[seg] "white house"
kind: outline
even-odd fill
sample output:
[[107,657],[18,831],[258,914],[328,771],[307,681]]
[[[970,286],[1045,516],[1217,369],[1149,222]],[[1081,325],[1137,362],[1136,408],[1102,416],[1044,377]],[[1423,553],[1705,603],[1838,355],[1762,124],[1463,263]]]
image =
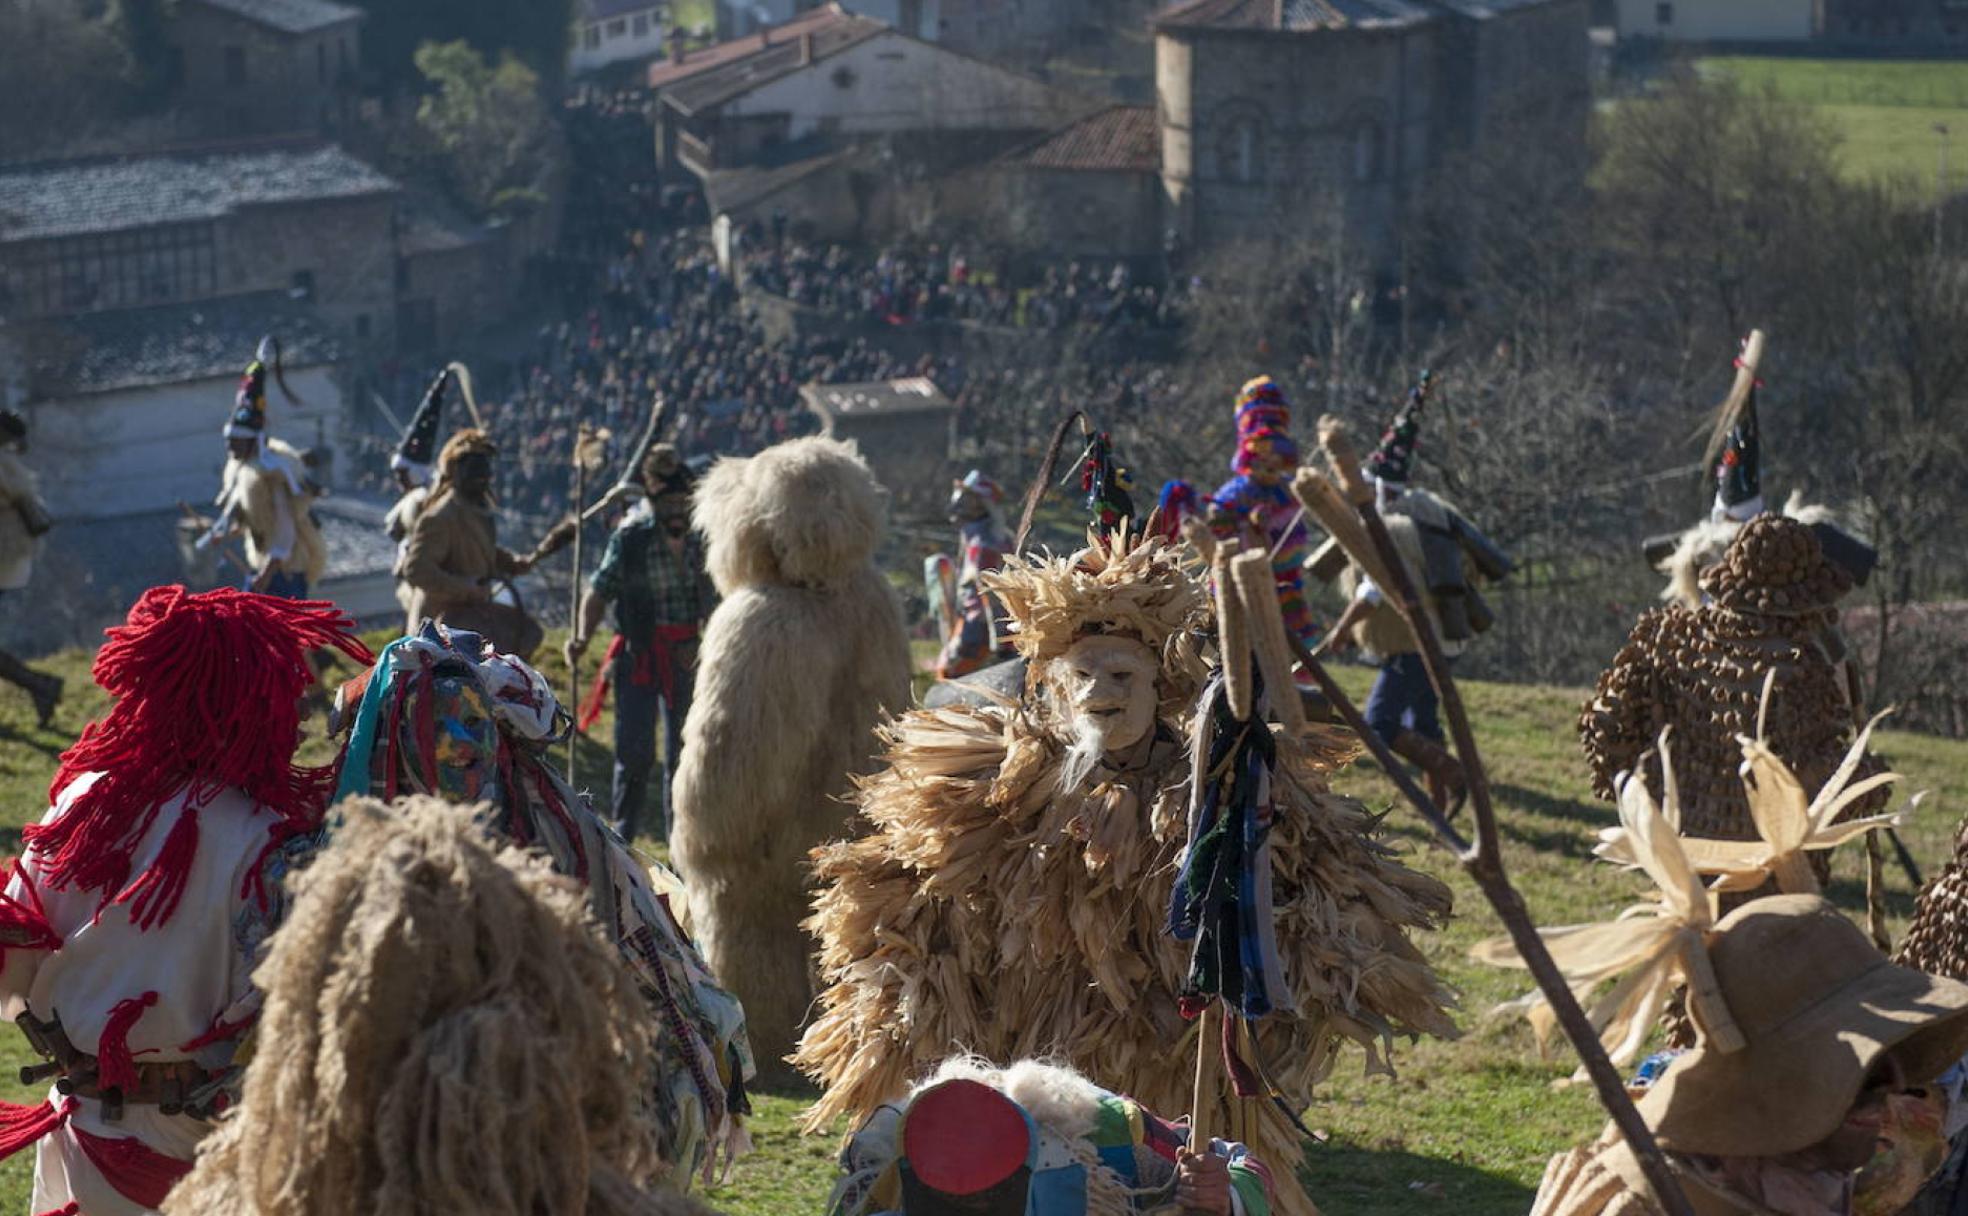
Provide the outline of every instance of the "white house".
[[574,24],[569,55],[570,74],[582,74],[613,63],[648,58],[663,52],[670,18],[668,0],[577,0],[574,9]]
[[1043,131],[1066,125],[1099,105],[1017,72],[937,45],[834,3],[750,36],[650,64],[648,83],[657,96],[659,155],[666,170],[681,166],[697,174],[769,160],[785,147],[818,138],[840,140],[921,132]]
[[[757,33],[761,29],[786,23],[801,13],[820,7],[814,0],[717,0],[717,34],[720,39],[729,39]],[[943,25],[942,0],[856,0],[850,7],[855,14],[878,20],[912,36],[933,41],[939,37]]]
[[1809,40],[1817,34],[1817,0],[1617,0],[1618,32],[1621,38],[1650,38],[1688,42],[1768,42]]

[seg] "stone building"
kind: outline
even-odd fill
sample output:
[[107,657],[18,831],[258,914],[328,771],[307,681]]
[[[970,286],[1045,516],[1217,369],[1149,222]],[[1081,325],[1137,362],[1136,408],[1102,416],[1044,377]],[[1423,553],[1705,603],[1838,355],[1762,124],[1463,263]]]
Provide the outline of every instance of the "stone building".
[[1458,154],[1507,155],[1512,140],[1582,141],[1589,104],[1586,0],[1185,0],[1154,19],[1161,172],[1169,223],[1191,247],[1208,247],[1306,222],[1312,209],[1336,221],[1383,270],[1396,262],[1402,222],[1429,174]]
[[191,120],[196,134],[225,137],[337,130],[352,116],[360,70],[360,9],[330,0],[181,0],[167,29],[167,77],[172,83],[172,106]]
[[995,190],[975,192],[989,200],[976,217],[980,229],[993,241],[1015,249],[1043,248],[1055,255],[1083,258],[1142,260],[1159,254],[1164,234],[1158,131],[1154,109],[1143,106],[1116,106],[1101,111],[1003,157],[991,167],[988,176]]

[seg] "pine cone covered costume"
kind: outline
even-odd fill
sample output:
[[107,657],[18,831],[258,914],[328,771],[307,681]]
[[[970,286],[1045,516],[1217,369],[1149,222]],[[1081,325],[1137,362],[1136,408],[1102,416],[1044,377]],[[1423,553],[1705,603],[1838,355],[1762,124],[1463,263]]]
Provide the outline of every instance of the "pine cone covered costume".
[[[1850,586],[1849,579],[1823,556],[1810,527],[1782,516],[1764,513],[1743,527],[1721,561],[1702,572],[1702,586],[1711,601],[1693,609],[1675,605],[1644,613],[1582,712],[1579,729],[1597,795],[1610,800],[1616,774],[1639,768],[1653,796],[1662,797],[1659,755],[1650,753],[1662,729],[1670,726],[1683,810],[1681,831],[1689,836],[1736,840],[1757,839],[1737,769],[1742,755],[1736,736],[1755,736],[1765,672],[1776,674],[1765,730],[1766,740],[1809,790],[1819,788],[1837,767],[1855,732],[1833,604]],[[1884,804],[1884,790],[1849,809],[1847,816],[1871,814]],[[1870,756],[1860,776],[1884,769]]]
[[[1190,950],[1162,931],[1185,833],[1190,770],[1183,739],[1193,683],[1165,663],[1163,712],[1154,746],[1133,772],[1098,768],[1075,788],[1061,789],[1063,746],[1049,703],[1036,688],[1021,707],[919,709],[888,725],[886,765],[863,784],[857,804],[873,829],[864,837],[815,851],[820,890],[809,926],[820,940],[821,1011],[794,1059],[826,1089],[805,1120],[814,1131],[842,1116],[865,1117],[957,1051],[993,1058],[1053,1057],[1154,1110],[1189,1109],[1195,1043],[1177,1008]],[[1254,1026],[1267,1075],[1300,1110],[1347,1038],[1363,1045],[1371,1067],[1382,1068],[1393,1035],[1454,1035],[1449,995],[1407,933],[1440,925],[1451,909],[1446,886],[1401,864],[1374,836],[1378,820],[1357,801],[1332,794],[1326,775],[1352,754],[1347,740],[1319,732],[1283,744],[1273,787],[1278,810],[1271,846],[1277,938],[1296,1008]],[[996,578],[1039,679],[1048,648],[1032,630],[1069,638],[1089,621],[1142,636],[1139,581],[1094,588],[1065,562],[1016,563]],[[1294,1180],[1302,1150],[1295,1130],[1268,1102],[1247,1127],[1226,1099],[1219,1120],[1274,1169],[1282,1214],[1315,1211]],[[1140,578],[1183,581],[1177,598],[1201,611],[1201,590],[1171,562],[1133,573]],[[1173,631],[1144,639],[1170,653],[1183,641]]]

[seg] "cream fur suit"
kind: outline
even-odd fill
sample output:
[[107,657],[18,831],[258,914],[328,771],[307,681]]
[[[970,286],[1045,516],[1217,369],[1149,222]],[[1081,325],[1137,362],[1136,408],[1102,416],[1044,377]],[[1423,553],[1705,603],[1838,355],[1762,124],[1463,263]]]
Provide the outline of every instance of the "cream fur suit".
[[905,707],[909,692],[909,658],[900,605],[872,560],[885,528],[883,493],[852,444],[814,436],[781,444],[750,458],[721,460],[709,470],[695,496],[694,525],[706,538],[709,571],[722,599],[706,626],[674,791],[673,856],[688,888],[694,931],[715,974],[744,1004],[754,1050],[762,1070],[791,1051],[811,998],[809,943],[799,926],[809,907],[809,849],[848,833],[850,780],[875,768],[877,721]]

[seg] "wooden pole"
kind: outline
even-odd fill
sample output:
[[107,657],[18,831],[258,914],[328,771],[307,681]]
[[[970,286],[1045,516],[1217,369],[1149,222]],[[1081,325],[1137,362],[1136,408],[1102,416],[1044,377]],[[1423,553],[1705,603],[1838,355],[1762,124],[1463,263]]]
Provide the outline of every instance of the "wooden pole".
[[[572,540],[573,562],[570,597],[571,606],[569,629],[579,631],[581,614],[583,558],[582,524],[577,516]],[[576,428],[573,457],[574,501],[577,506],[585,501],[587,443],[590,430],[589,424],[584,421]],[[580,700],[579,655],[571,655],[569,666],[569,698],[567,704],[571,713],[579,715]],[[569,731],[567,759],[567,779],[570,788],[578,791],[576,757],[579,729]]]
[[1403,794],[1450,848],[1499,916],[1515,946],[1579,1057],[1604,1108],[1626,1140],[1667,1216],[1695,1216],[1652,1133],[1639,1114],[1590,1021],[1567,985],[1502,864],[1492,795],[1465,708],[1416,589],[1375,505],[1373,488],[1364,480],[1357,457],[1339,426],[1321,421],[1320,436],[1339,488],[1352,503],[1373,549],[1366,557],[1380,561],[1391,581],[1381,589],[1409,623],[1466,771],[1477,836],[1473,845],[1464,841],[1386,747],[1319,662],[1297,639],[1291,640],[1298,658]]
[[1215,1075],[1218,1051],[1214,1050],[1218,1036],[1215,1031],[1219,1018],[1217,999],[1212,999],[1197,1018],[1197,1045],[1190,1117],[1189,1152],[1200,1155],[1207,1152],[1214,1137],[1214,1105]]

